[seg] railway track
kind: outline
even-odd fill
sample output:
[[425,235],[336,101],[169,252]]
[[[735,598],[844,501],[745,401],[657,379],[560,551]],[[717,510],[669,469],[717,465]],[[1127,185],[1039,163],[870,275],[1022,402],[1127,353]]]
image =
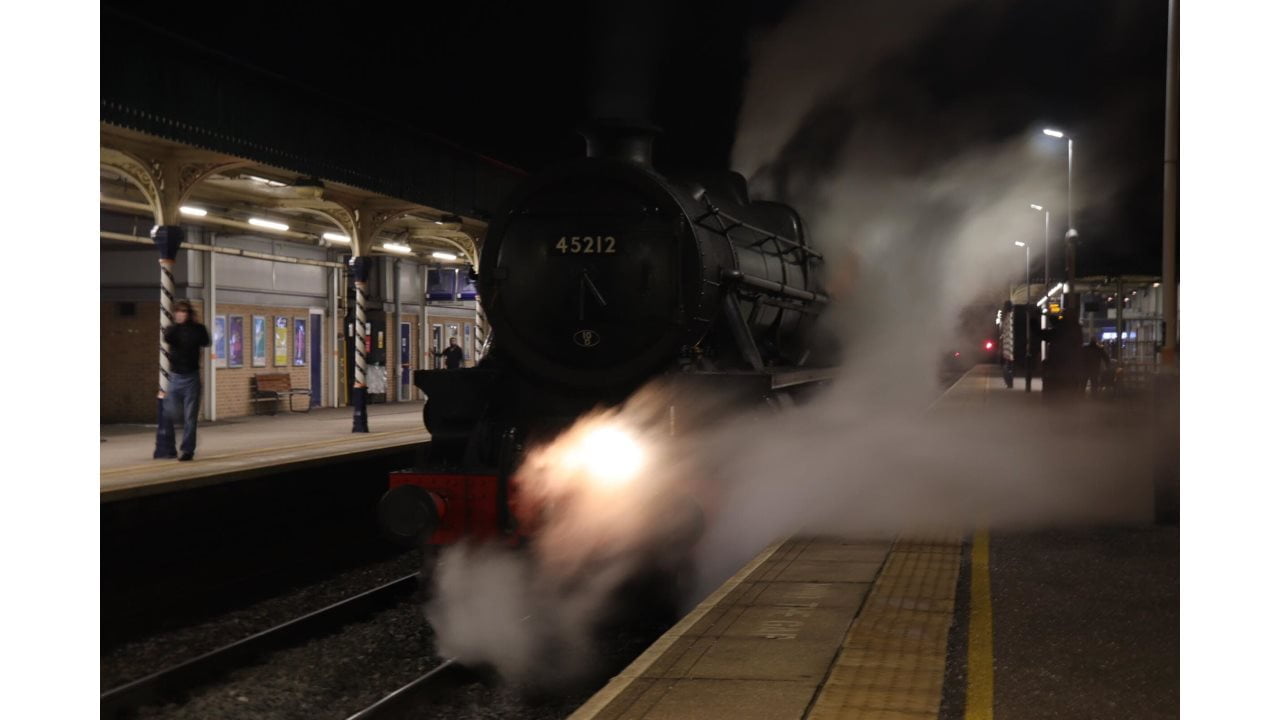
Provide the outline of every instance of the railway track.
[[447,697],[449,693],[464,685],[480,680],[476,673],[462,666],[452,659],[448,659],[418,678],[382,698],[373,704],[347,718],[347,720],[396,720],[407,717],[411,714],[416,718],[424,717],[421,712],[437,700]]
[[100,698],[100,718],[125,718],[133,711],[143,706],[178,701],[197,689],[266,654],[294,645],[391,606],[412,594],[419,584],[420,573],[411,573],[219,648],[103,692]]

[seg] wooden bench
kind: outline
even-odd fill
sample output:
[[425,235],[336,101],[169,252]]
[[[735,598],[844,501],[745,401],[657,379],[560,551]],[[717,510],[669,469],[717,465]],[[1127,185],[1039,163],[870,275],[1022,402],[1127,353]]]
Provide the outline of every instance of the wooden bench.
[[[275,415],[278,410],[280,401],[287,397],[289,401],[289,409],[293,412],[310,412],[310,388],[293,388],[290,374],[282,373],[276,374],[259,374],[252,377],[251,394],[251,403],[271,403],[271,414]],[[308,397],[304,410],[300,411],[294,409],[293,397],[303,395]]]

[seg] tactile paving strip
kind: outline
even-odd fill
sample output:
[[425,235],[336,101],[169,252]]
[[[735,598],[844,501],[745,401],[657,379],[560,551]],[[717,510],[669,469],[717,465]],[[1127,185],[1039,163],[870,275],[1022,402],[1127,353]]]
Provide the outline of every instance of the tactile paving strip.
[[958,532],[902,538],[894,546],[860,613],[851,625],[828,678],[806,717],[810,720],[823,720],[856,718],[860,720],[920,720],[937,718],[945,670],[947,635],[953,619],[956,586],[961,563],[962,537]]

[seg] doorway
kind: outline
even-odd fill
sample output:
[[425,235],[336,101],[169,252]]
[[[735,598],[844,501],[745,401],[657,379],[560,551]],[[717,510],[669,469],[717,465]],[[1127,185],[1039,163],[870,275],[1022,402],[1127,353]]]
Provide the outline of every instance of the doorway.
[[411,372],[410,368],[411,358],[411,342],[412,324],[403,321],[400,325],[399,338],[399,346],[400,388],[397,396],[397,400],[405,400],[411,398]]
[[[451,340],[456,340],[460,346],[462,343],[462,339],[460,336],[460,326],[456,323],[446,323],[446,347],[450,339]],[[465,354],[464,357],[463,367],[465,367]],[[464,348],[464,354],[465,352],[465,345]]]

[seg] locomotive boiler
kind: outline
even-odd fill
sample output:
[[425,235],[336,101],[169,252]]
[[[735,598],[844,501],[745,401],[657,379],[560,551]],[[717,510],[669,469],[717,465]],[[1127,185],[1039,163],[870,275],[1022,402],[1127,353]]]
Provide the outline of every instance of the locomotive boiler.
[[835,361],[833,344],[822,339],[817,321],[829,299],[820,285],[822,254],[809,243],[800,215],[785,204],[750,199],[742,176],[727,172],[677,179],[663,175],[651,165],[654,128],[623,122],[598,122],[585,132],[587,155],[528,179],[507,201],[483,241],[477,281],[482,305],[491,327],[491,349],[476,368],[416,371],[414,381],[427,397],[423,420],[432,438],[414,470],[394,473],[379,509],[381,526],[393,537],[445,545],[465,537],[519,537],[510,476],[526,447],[549,439],[593,408],[618,404],[655,378],[672,386],[668,411],[671,433],[703,420],[681,402],[707,388],[745,404],[784,402],[831,378]]

